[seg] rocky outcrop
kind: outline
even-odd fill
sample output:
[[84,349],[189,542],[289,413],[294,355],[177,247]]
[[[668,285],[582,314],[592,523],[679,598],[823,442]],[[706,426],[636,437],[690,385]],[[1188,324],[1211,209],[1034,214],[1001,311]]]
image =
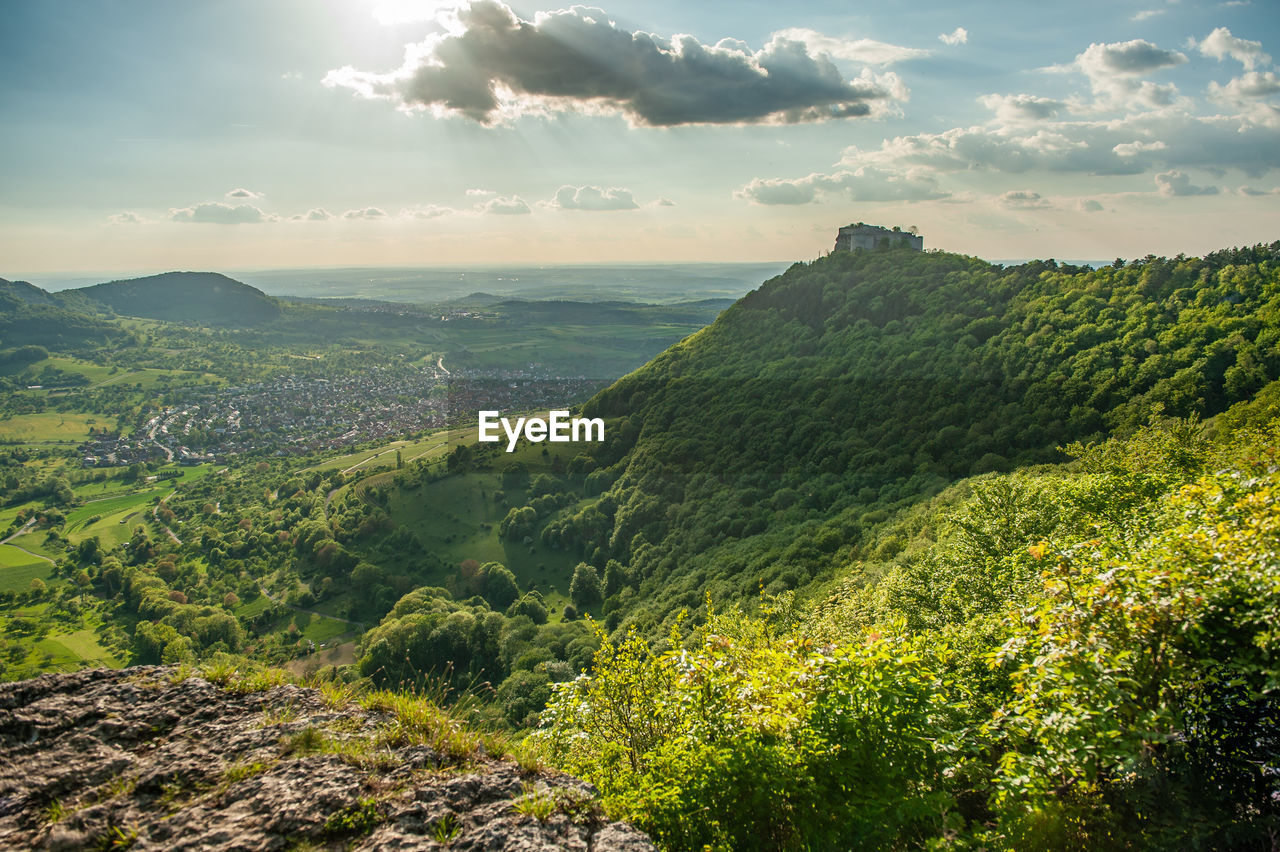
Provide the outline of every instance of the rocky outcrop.
[[593,852],[641,852],[654,846],[635,828],[606,820],[594,803],[592,788],[570,777],[487,756],[482,746],[450,747],[449,737],[406,729],[405,719],[288,684],[261,691],[231,689],[162,666],[122,670],[92,670],[0,685],[0,848],[196,850],[378,849],[525,850],[575,849]]

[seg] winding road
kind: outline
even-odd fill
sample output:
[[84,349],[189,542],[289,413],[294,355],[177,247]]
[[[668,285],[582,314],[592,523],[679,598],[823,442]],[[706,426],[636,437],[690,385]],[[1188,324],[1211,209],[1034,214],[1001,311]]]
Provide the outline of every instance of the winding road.
[[53,560],[41,554],[35,553],[24,548],[19,545],[11,544],[12,540],[30,531],[36,525],[36,518],[32,516],[23,526],[0,542],[0,545],[7,545],[16,549],[33,557],[50,563],[51,564],[56,564]]

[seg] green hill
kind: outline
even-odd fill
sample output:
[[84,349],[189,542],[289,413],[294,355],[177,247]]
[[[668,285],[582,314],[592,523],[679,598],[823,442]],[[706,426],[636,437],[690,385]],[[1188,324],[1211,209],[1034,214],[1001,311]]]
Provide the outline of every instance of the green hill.
[[1152,414],[1212,416],[1280,376],[1280,243],[1192,258],[1152,258],[1095,270],[1041,261],[1008,269],[955,254],[896,251],[841,253],[795,266],[742,299],[713,323],[599,394],[584,407],[587,414],[611,419],[608,447],[595,453],[597,480],[614,481],[604,498],[587,511],[557,516],[543,530],[544,539],[577,552],[602,570],[610,558],[626,566],[638,588],[627,619],[646,626],[670,618],[680,606],[698,606],[707,590],[720,601],[795,588],[834,576],[835,566],[859,551],[863,529],[882,512],[927,497],[961,477],[1064,459],[1058,448],[1073,441],[1091,441],[1144,424]]
[[1280,458],[1280,243],[1192,258],[1152,258],[1096,270],[1037,263],[1006,269],[956,255],[900,251],[842,254],[795,267],[741,300],[714,323],[592,399],[586,412],[611,418],[611,445],[597,455],[596,486],[613,483],[594,504],[570,507],[543,526],[543,542],[575,549],[623,583],[601,608],[608,628],[590,676],[554,693],[536,737],[565,769],[601,785],[608,813],[635,821],[667,849],[1265,849],[1280,822],[1276,764],[1280,645],[1273,626],[1280,599]]
[[36,345],[58,348],[78,348],[98,346],[129,337],[128,333],[117,325],[94,314],[93,310],[85,310],[87,306],[48,292],[27,282],[14,282],[0,279],[0,347],[14,347]]
[[257,325],[278,318],[281,312],[278,302],[257,289],[217,273],[207,272],[170,272],[142,278],[105,283],[66,292],[79,295],[109,307],[118,314],[178,322],[240,327]]

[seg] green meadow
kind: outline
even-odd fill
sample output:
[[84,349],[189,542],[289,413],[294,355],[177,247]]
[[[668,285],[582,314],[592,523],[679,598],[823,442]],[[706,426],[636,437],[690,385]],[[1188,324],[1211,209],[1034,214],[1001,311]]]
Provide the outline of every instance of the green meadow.
[[[497,529],[510,508],[526,503],[525,488],[503,488],[501,473],[475,471],[427,483],[416,489],[391,489],[388,510],[393,522],[415,533],[426,550],[439,556],[448,567],[441,573],[421,579],[426,584],[445,586],[458,565],[469,558],[482,563],[499,561],[513,572],[521,591],[539,591],[544,597],[554,621],[568,601],[567,593],[573,570],[580,558],[568,552],[549,547],[536,538],[527,542],[502,539]],[[525,464],[532,475],[549,471],[554,458],[566,461],[581,450],[568,445],[530,445],[523,443],[514,454],[500,453],[495,468],[519,461]],[[504,499],[495,499],[499,491]]]
[[0,592],[24,592],[28,590],[33,579],[49,580],[53,566],[50,562],[32,555],[10,544],[0,545]]

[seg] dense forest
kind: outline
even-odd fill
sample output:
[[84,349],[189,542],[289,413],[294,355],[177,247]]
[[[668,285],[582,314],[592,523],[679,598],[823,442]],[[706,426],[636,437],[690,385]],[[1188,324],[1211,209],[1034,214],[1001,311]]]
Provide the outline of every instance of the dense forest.
[[[449,432],[398,443],[367,458],[263,455],[206,471],[154,496],[142,521],[112,541],[74,535],[76,492],[89,482],[30,479],[31,459],[7,459],[15,487],[10,532],[37,525],[65,584],[0,595],[66,619],[96,617],[129,662],[298,663],[324,638],[357,631],[352,660],[310,669],[317,678],[464,698],[482,723],[522,733],[546,760],[598,785],[610,815],[634,821],[667,849],[953,848],[958,849],[1267,849],[1280,828],[1274,619],[1279,611],[1280,242],[1193,257],[1149,258],[1094,269],[1039,262],[1005,268],[961,255],[893,250],[842,252],[793,267],[580,407],[608,423],[602,444],[521,446],[513,455]],[[6,355],[20,368],[48,353],[15,345]]]
[[[1218,252],[1202,259],[1154,258],[1093,270],[1039,262],[1006,269],[952,253],[842,252],[809,264],[799,264],[746,297],[710,326],[596,396],[586,413],[616,418],[617,443],[594,459],[617,480],[592,512],[551,521],[552,534],[603,570],[610,558],[627,566],[644,602],[630,619],[646,632],[684,607],[698,608],[705,591],[721,602],[832,579],[838,566],[868,556],[866,531],[882,514],[935,493],[961,477],[1065,460],[1059,447],[1132,431],[1155,415],[1210,417],[1280,377],[1276,246]],[[893,557],[893,541],[877,542],[879,559]]]

